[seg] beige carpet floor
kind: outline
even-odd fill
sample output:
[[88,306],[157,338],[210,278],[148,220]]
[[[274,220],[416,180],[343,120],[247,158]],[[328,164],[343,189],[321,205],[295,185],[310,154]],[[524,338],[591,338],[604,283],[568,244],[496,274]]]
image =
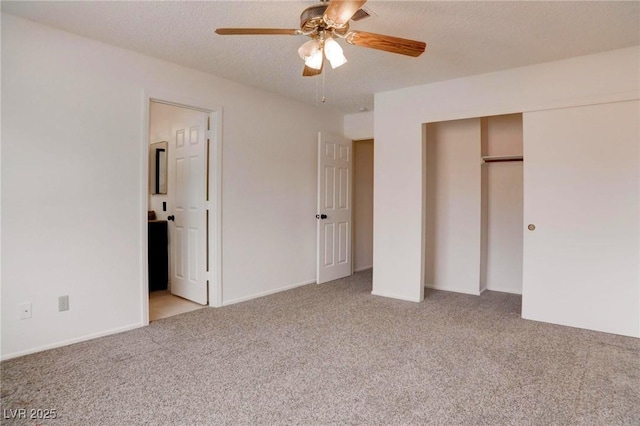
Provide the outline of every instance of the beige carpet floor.
[[[311,285],[223,308],[205,308],[154,322],[149,327],[1,362],[1,398],[3,413],[20,408],[57,410],[57,419],[37,424],[92,425],[334,424],[445,425],[640,425],[640,340],[523,320],[520,316],[520,296],[488,292],[479,297],[438,291],[428,291],[425,302],[419,304],[372,296],[370,271],[323,285]],[[2,424],[36,424],[33,420],[2,419]]]

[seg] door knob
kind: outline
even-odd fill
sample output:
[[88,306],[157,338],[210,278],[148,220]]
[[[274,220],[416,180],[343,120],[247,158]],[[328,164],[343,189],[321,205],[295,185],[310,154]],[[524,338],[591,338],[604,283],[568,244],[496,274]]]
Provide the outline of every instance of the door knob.
[[167,217],[168,222],[169,221],[173,221],[175,220],[175,216],[173,215],[171,215]]
[[323,219],[321,220],[327,219],[327,215],[325,214],[317,214],[316,217],[318,219]]

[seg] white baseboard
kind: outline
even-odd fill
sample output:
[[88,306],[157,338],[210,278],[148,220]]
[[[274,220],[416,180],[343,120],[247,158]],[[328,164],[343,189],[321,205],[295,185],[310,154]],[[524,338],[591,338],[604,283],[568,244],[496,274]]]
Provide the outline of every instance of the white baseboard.
[[506,293],[518,295],[522,295],[522,291],[520,290],[519,292],[512,289],[504,288],[490,288],[488,286],[486,290],[490,291]]
[[140,323],[130,325],[101,332],[87,335],[80,337],[66,340],[21,351],[15,352],[2,356],[1,361],[26,355],[69,345],[102,337],[127,331],[145,326],[141,323]]
[[440,287],[428,284],[425,284],[425,288],[437,290],[454,292],[458,293],[474,295],[481,295],[486,291],[490,291],[507,293],[521,295],[521,292],[516,292],[510,289],[505,289],[493,288],[487,287],[479,290],[478,293],[461,290],[456,288],[446,287],[440,286]]
[[250,300],[281,292],[302,286],[316,283],[315,279],[298,283],[259,293],[227,301],[222,301],[222,306],[226,306]]
[[368,265],[368,266],[361,267],[353,270],[355,271],[353,272],[360,272],[372,269],[373,268],[372,265]]
[[481,293],[479,289],[477,292],[470,292],[465,290],[454,288],[441,286],[437,286],[430,284],[425,284],[425,288],[442,291],[446,291],[464,294],[479,296]]
[[420,300],[406,297],[402,295],[400,295],[389,293],[372,291],[371,294],[375,296],[385,297],[390,298],[407,301],[412,302],[420,303],[422,301]]

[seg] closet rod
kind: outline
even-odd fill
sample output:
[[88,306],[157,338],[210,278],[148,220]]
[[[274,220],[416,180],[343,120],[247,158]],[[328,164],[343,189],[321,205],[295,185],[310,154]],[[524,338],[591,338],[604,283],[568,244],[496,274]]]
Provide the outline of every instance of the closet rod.
[[506,157],[508,158],[484,158],[483,161],[484,163],[503,162],[523,162],[523,158],[521,157],[514,157],[510,158]]

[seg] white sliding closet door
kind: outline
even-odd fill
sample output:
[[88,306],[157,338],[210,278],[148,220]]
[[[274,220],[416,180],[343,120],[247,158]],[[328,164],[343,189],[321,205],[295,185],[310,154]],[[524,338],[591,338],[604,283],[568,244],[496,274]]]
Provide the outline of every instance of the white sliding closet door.
[[[523,318],[631,336],[640,336],[640,270],[638,263],[640,256],[640,150],[639,101],[630,101],[589,106],[524,113],[524,215]],[[536,226],[532,232],[526,228],[529,223]]]

